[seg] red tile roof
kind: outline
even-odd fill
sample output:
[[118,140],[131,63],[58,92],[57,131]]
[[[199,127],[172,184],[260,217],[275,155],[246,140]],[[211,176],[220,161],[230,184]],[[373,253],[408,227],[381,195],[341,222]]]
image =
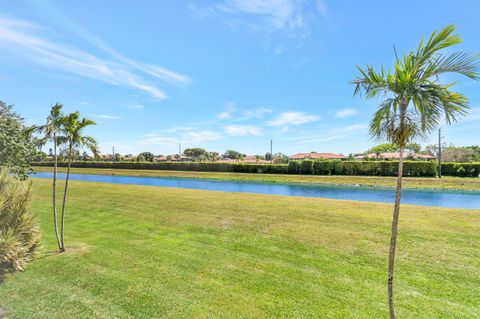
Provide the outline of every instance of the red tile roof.
[[292,159],[304,159],[308,158],[311,159],[344,159],[347,157],[342,154],[328,153],[320,153],[312,152],[310,153],[298,153],[290,156],[289,158]]

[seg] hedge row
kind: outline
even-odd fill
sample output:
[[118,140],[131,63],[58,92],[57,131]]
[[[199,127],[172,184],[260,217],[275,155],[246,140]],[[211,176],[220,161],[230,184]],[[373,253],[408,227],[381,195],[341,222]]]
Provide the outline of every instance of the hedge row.
[[[290,161],[289,164],[255,164],[233,163],[191,162],[105,162],[85,161],[73,162],[71,166],[78,168],[99,168],[122,169],[139,169],[162,170],[197,171],[228,172],[253,173],[299,174],[330,175],[358,175],[381,176],[396,176],[398,169],[398,162],[392,161],[322,161],[304,160],[302,161]],[[436,162],[406,161],[404,164],[404,176],[436,176],[437,172]],[[53,166],[52,162],[40,162],[32,164],[36,166]],[[66,167],[66,162],[60,162],[59,167]]]
[[[394,176],[398,174],[398,162],[394,161],[320,161],[304,160],[302,161],[290,161],[288,165],[288,172],[292,174],[336,175],[354,175],[377,176]],[[437,171],[436,164],[432,162],[406,161],[404,164],[404,176],[437,176]]]
[[480,173],[480,164],[479,162],[473,163],[456,163],[450,162],[448,163],[442,163],[442,175],[454,176],[467,177],[479,177]]

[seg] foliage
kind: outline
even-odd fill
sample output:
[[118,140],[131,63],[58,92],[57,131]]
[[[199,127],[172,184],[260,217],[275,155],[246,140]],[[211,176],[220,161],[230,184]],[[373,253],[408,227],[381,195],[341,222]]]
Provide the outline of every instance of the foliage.
[[301,174],[307,175],[315,173],[314,172],[314,161],[312,160],[306,159],[302,161],[301,160],[300,173]]
[[0,167],[8,167],[12,173],[22,179],[26,179],[31,170],[30,167],[30,162],[36,159],[36,146],[31,134],[32,129],[25,126],[23,118],[13,110],[13,106],[8,106],[2,101],[0,101]]
[[[377,154],[389,152],[398,152],[399,148],[398,145],[391,143],[384,143],[375,146],[371,148],[366,152],[369,153],[373,153]],[[405,147],[413,152],[418,153],[421,149],[421,148],[420,144],[416,143],[410,143],[405,145]]]
[[9,176],[6,169],[2,169],[0,173],[0,282],[5,274],[14,271],[23,270],[25,264],[29,262],[35,257],[39,247],[40,241],[40,236],[32,213],[30,209],[31,193],[31,183],[29,182],[15,180],[12,176]]
[[289,160],[289,157],[286,155],[282,153],[277,153],[273,154],[273,161],[271,161],[275,164],[288,164]]
[[223,156],[224,158],[233,159],[238,161],[245,157],[245,154],[243,154],[237,151],[233,150],[226,150]]
[[217,161],[221,159],[221,157],[219,153],[217,152],[208,152],[208,159],[211,161]]
[[[290,161],[288,165],[282,164],[272,164],[228,163],[196,162],[157,162],[153,163],[145,162],[106,162],[88,161],[72,162],[71,166],[78,168],[94,168],[160,170],[187,171],[224,172],[253,173],[299,174],[302,174],[302,166],[305,165],[307,174],[324,175],[353,175],[376,176],[395,176],[398,171],[398,161],[320,161],[305,160],[303,161]],[[436,176],[437,172],[437,164],[433,161],[405,161],[404,172],[406,176]],[[48,162],[38,162],[31,165],[47,167],[54,165]],[[63,167],[67,166],[65,162],[60,162],[58,166]],[[301,164],[305,161],[308,164]],[[312,171],[310,168],[313,163]]]
[[[442,175],[449,176],[472,177],[479,177],[480,175],[480,162],[464,163],[454,163],[450,162],[450,163],[446,162],[448,163],[442,163]],[[464,168],[461,171],[460,168]]]
[[184,155],[191,158],[191,159],[196,160],[200,159],[202,156],[203,158],[207,157],[208,152],[205,149],[201,148],[188,148],[183,151]]
[[424,137],[435,129],[443,118],[449,123],[455,121],[459,115],[464,115],[468,106],[468,99],[460,93],[452,91],[451,87],[456,83],[443,84],[439,83],[441,74],[454,72],[474,79],[478,79],[479,60],[476,54],[457,52],[441,54],[440,50],[462,42],[461,38],[452,32],[456,29],[452,24],[438,32],[434,32],[426,43],[422,40],[417,50],[404,55],[402,60],[398,56],[392,72],[382,67],[378,73],[369,65],[365,69],[357,67],[362,75],[351,83],[355,83],[355,95],[363,91],[367,98],[386,97],[375,114],[371,122],[370,129],[371,135],[380,140],[386,140],[391,143],[404,147],[413,140]]
[[139,161],[142,161],[153,162],[154,156],[154,154],[150,152],[143,152],[139,154],[138,153],[138,157]]
[[287,170],[289,174],[299,174],[301,171],[301,161],[293,160],[288,162]]
[[450,145],[442,150],[442,160],[446,162],[480,162],[480,146],[475,146],[455,147],[454,145]]

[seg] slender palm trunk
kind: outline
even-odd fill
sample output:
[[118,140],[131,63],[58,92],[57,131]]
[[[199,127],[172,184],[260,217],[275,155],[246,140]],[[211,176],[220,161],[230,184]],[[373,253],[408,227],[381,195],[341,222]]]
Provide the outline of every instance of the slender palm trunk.
[[69,179],[70,167],[71,163],[71,159],[72,147],[71,146],[69,147],[68,158],[67,172],[66,176],[64,192],[63,197],[62,211],[61,218],[61,246],[60,251],[63,252],[65,251],[64,236],[64,230],[65,210],[66,202]]
[[[394,268],[396,248],[398,225],[400,210],[401,199],[401,195],[403,172],[403,167],[404,145],[401,145],[399,151],[399,159],[398,174],[396,186],[396,193],[392,224],[391,227],[391,235],[389,251],[388,270],[388,295],[389,313],[390,319],[395,319],[395,315],[393,299],[393,288]],[[406,103],[402,103],[400,107],[400,127],[403,127],[404,123],[404,119],[406,111],[407,105]]]
[[403,173],[403,157],[404,149],[400,148],[399,161],[398,175],[396,187],[396,194],[395,201],[392,224],[391,229],[391,235],[389,253],[388,276],[388,297],[390,319],[395,319],[395,314],[393,300],[393,280],[395,257],[397,236],[398,224],[400,210],[401,196],[402,181]]
[[54,134],[54,162],[53,183],[53,218],[54,228],[56,236],[58,248],[61,249],[60,237],[59,236],[57,220],[57,214],[56,195],[56,191],[57,171],[57,160],[58,162],[57,153],[57,149],[56,134]]

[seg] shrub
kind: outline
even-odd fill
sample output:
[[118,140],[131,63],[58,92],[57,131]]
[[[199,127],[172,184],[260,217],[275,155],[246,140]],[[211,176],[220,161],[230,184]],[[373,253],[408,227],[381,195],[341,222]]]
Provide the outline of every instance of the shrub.
[[[476,162],[470,163],[456,163],[448,162],[446,163],[442,163],[442,175],[451,176],[477,177],[479,177],[480,173],[480,163]],[[464,175],[459,175],[458,169],[459,169],[461,165],[464,168],[465,172],[461,171],[460,173]]]
[[468,174],[467,173],[464,167],[460,165],[456,165],[456,172],[457,176],[464,177]]
[[35,257],[40,243],[40,239],[39,232],[30,209],[31,193],[31,183],[19,181],[8,175],[5,169],[0,174],[0,281],[7,273],[19,270],[23,270],[24,266]]
[[[202,162],[158,162],[154,163],[148,162],[97,162],[93,161],[73,162],[71,166],[79,168],[98,168],[131,169],[172,170],[190,171],[256,173],[297,174],[338,175],[392,176],[396,176],[398,169],[398,161],[316,161],[308,160],[300,161],[292,160],[288,165],[284,164],[258,164],[236,163]],[[404,161],[404,176],[436,176],[437,172],[437,166],[435,162],[411,161]],[[52,166],[52,163],[44,162],[32,163],[36,166]],[[66,163],[60,161],[59,166],[66,166]],[[478,167],[480,174],[480,164]]]
[[302,162],[301,160],[300,170],[300,174],[313,174],[314,172],[313,167],[314,161],[312,160],[303,160]]
[[301,170],[301,161],[293,160],[288,163],[288,167],[287,170],[289,174],[299,174]]

